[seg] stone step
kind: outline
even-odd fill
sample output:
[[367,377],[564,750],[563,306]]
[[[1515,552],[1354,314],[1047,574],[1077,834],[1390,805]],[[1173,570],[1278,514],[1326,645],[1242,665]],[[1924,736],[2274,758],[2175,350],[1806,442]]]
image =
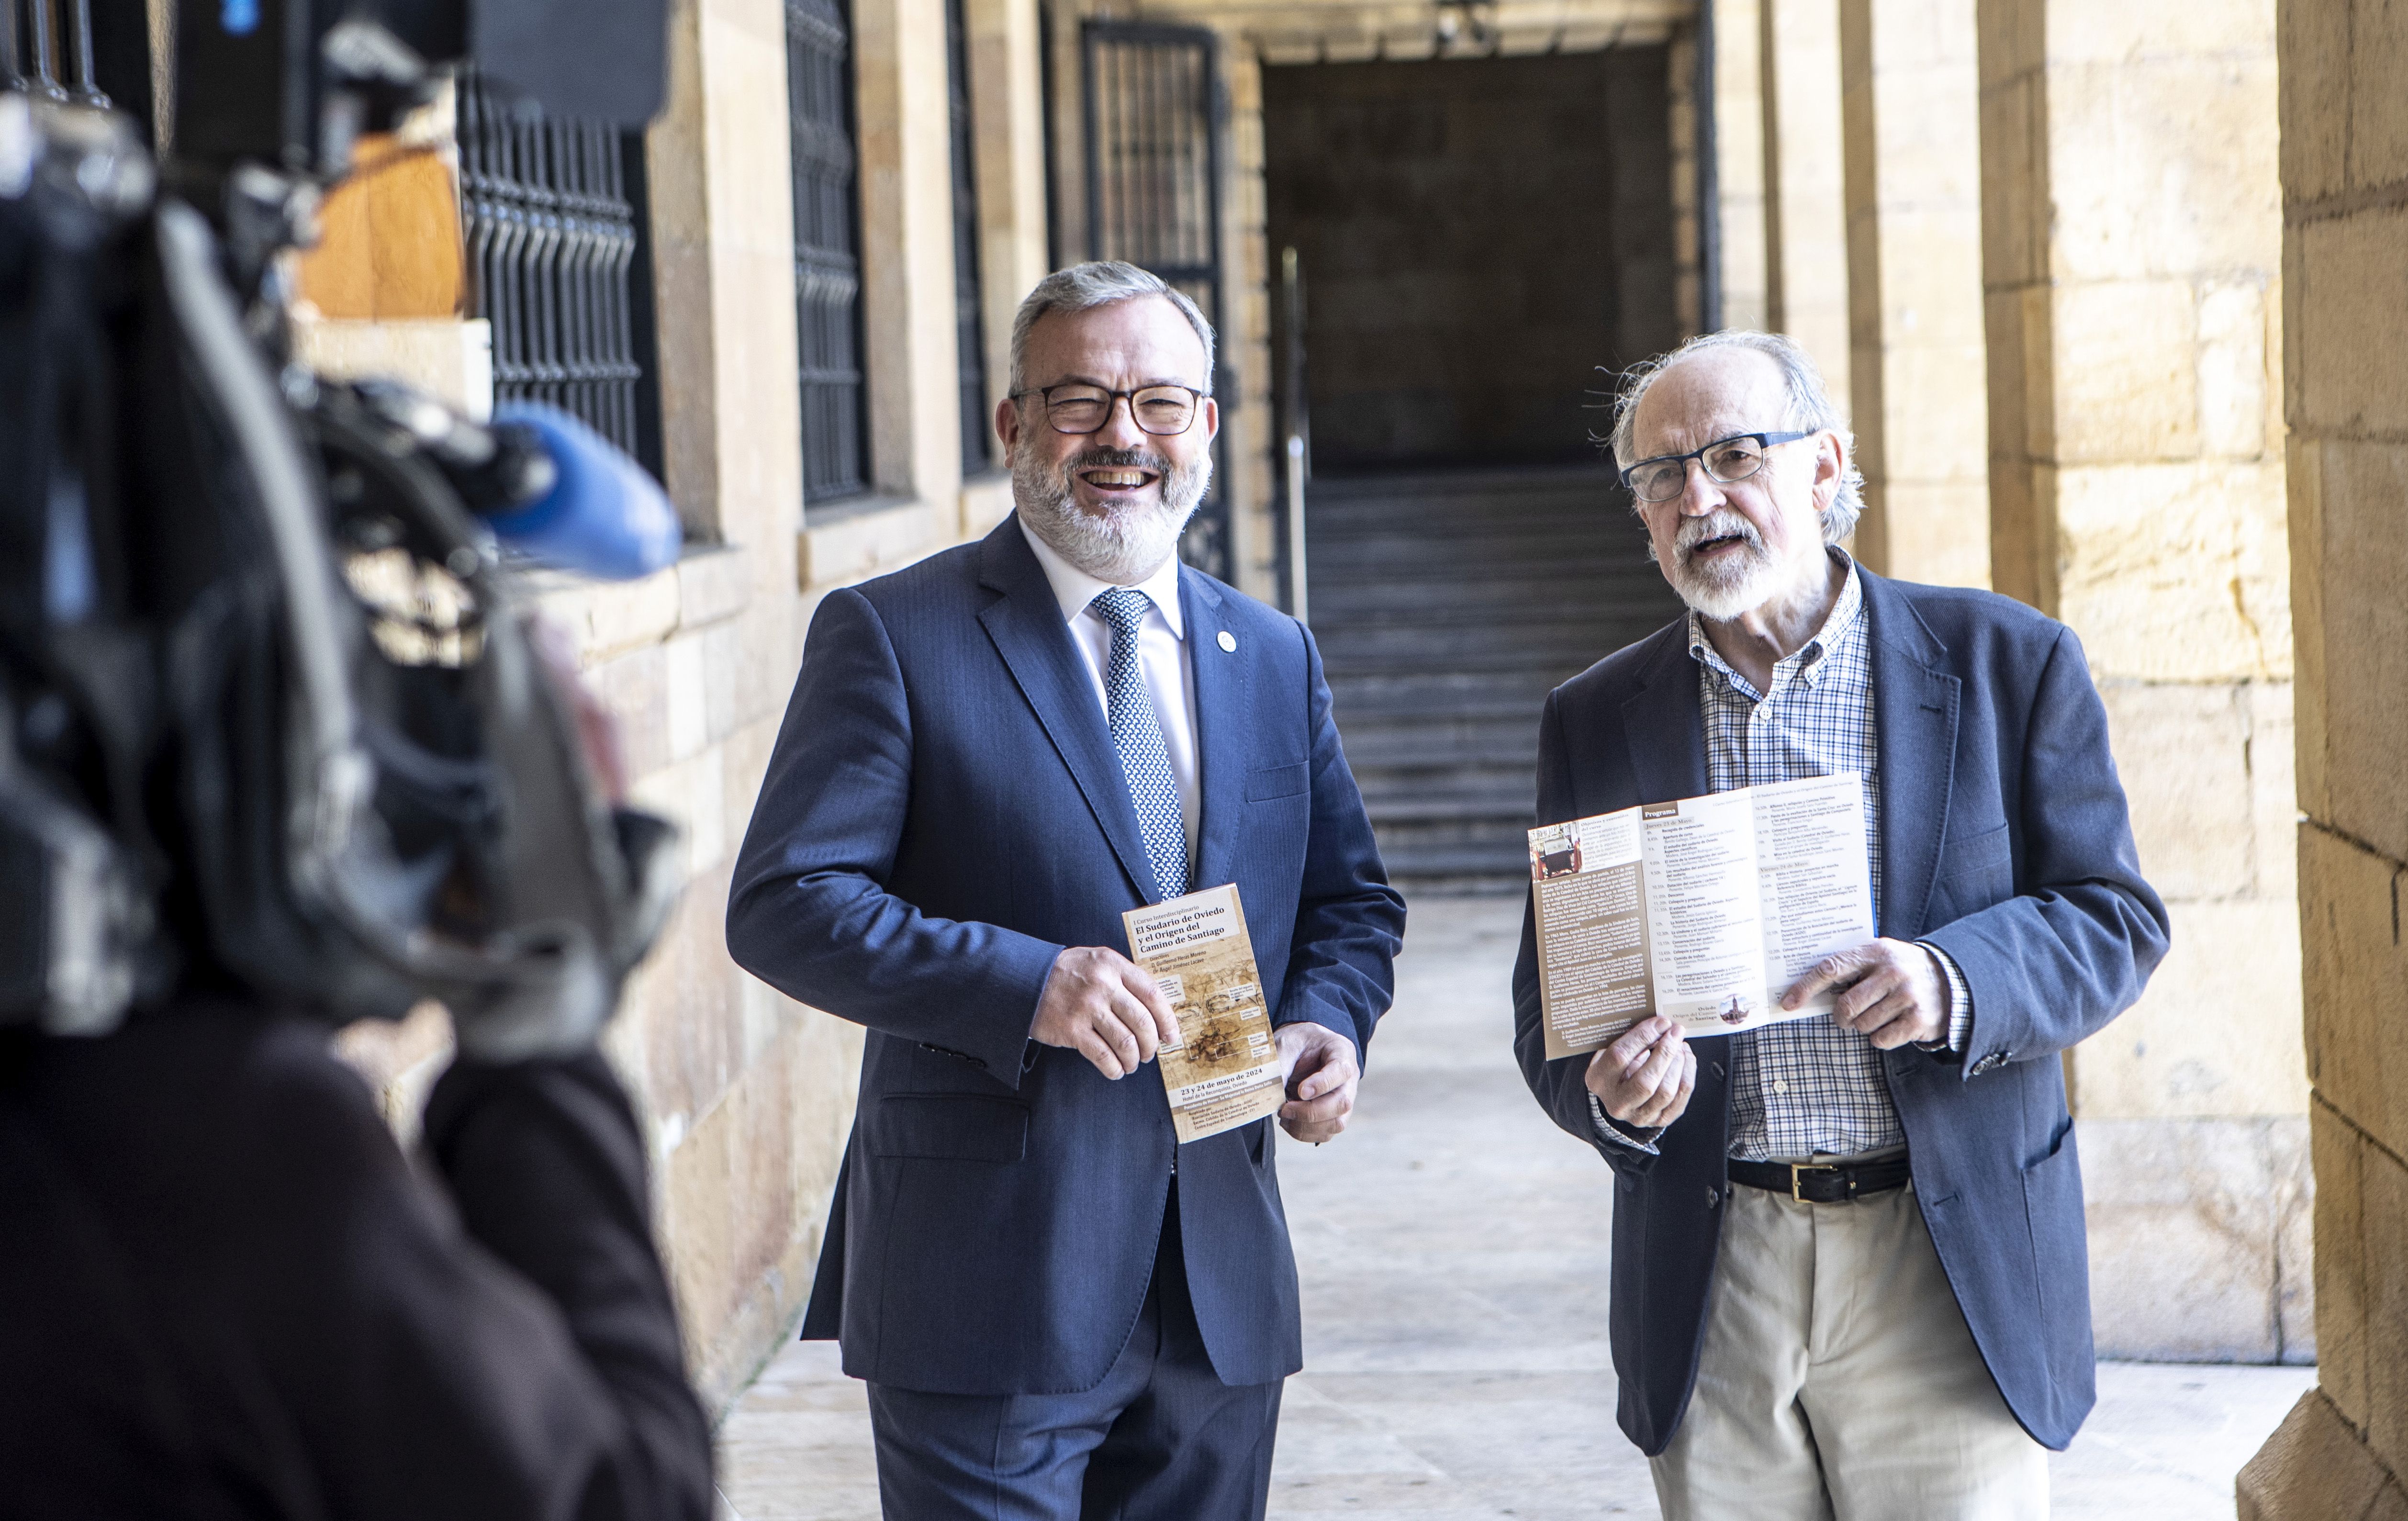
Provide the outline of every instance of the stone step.
[[1436,890],[1441,887],[1512,891],[1525,888],[1529,879],[1529,866],[1524,836],[1480,840],[1431,841],[1393,837],[1393,832],[1383,831],[1378,835],[1383,862],[1391,880],[1409,892]]
[[1534,811],[1538,726],[1547,692],[1609,653],[1669,623],[1678,607],[1644,552],[1645,538],[1604,470],[1595,467],[1478,470],[1315,481],[1307,509],[1314,634],[1322,651],[1340,728],[1391,876],[1420,888],[1513,890],[1528,880],[1526,834]]

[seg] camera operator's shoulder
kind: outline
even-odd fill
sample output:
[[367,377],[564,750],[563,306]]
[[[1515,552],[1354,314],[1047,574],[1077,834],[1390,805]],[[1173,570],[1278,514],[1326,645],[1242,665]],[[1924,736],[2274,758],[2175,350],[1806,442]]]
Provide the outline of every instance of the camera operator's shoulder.
[[66,1159],[93,1203],[105,1216],[138,1222],[141,1243],[184,1243],[173,1256],[207,1258],[202,1242],[233,1242],[336,1202],[408,1184],[408,1169],[366,1083],[331,1053],[325,1025],[266,1012],[227,999],[183,1002],[142,1013],[106,1038],[42,1038],[25,1056],[13,1097],[57,1155]]
[[408,1167],[374,1095],[363,1076],[334,1055],[327,1026],[316,1021],[221,1006],[179,1012],[174,1017],[187,1026],[182,1039],[217,1069],[215,1124],[239,1165],[235,1173],[297,1193],[343,1192],[356,1187],[366,1175]]

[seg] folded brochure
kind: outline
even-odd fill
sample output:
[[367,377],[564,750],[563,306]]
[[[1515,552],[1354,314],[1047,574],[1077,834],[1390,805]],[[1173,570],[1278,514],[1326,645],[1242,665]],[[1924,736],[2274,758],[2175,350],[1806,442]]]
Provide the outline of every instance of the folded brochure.
[[1181,1027],[1179,1043],[1161,1047],[1157,1058],[1180,1143],[1200,1140],[1274,1114],[1284,1100],[1285,1083],[1237,888],[1226,884],[1125,912],[1124,916],[1132,959],[1151,976],[1171,1004]]
[[1780,1008],[1781,997],[1823,956],[1870,941],[1875,934],[1861,777],[1848,772],[1638,807],[1528,831],[1540,969],[1549,1058],[1598,1050],[1651,1013],[1670,1016],[1695,1035],[1724,1034],[1831,1012],[1836,989],[1790,1011]]

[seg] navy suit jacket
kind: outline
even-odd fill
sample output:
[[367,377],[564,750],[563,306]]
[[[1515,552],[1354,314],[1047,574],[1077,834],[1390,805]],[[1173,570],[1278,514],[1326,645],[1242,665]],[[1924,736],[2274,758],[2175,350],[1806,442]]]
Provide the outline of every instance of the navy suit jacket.
[[[1992,593],[1907,584],[1860,571],[1869,629],[1882,800],[1883,936],[1935,943],[1958,963],[1971,993],[1975,1017],[1961,1058],[1908,1048],[1884,1053],[1883,1070],[1906,1135],[1918,1204],[1979,1349],[2014,1414],[2034,1438],[2054,1450],[2067,1445],[2095,1400],[2081,1179],[2058,1055],[2133,1003],[2169,942],[2165,908],[2141,875],[2100,702],[2074,635],[2062,624]],[[1587,1058],[1545,1059],[1533,933],[1527,915],[1514,982],[1516,1052],[1533,1094],[1559,1126],[1597,1145],[1616,1172],[1610,1319],[1622,1429],[1651,1456],[1670,1442],[1695,1382],[1723,1210],[1729,1117],[1728,1037],[1692,1039],[1699,1069],[1689,1105],[1647,1155],[1595,1137],[1584,1081]],[[1709,786],[1698,678],[1682,621],[1608,658],[1551,694],[1542,721],[1538,816],[1542,825],[1703,794]]]
[[[1065,946],[1126,947],[1122,913],[1152,899],[1149,861],[1100,702],[1045,574],[1013,519],[985,538],[823,600],[733,880],[726,935],[736,960],[791,997],[867,1027],[857,1106],[803,1336],[839,1338],[848,1374],[905,1388],[966,1396],[1080,1392],[1103,1379],[1140,1313],[1169,1194],[1175,1139],[1157,1066],[1111,1083],[1076,1052],[1035,1045],[1028,1034],[1052,962]],[[1275,1025],[1314,1020],[1365,1046],[1389,1001],[1404,905],[1388,884],[1336,731],[1316,648],[1300,624],[1196,571],[1182,568],[1179,580],[1197,701],[1201,800],[1197,885],[1237,884]],[[1181,1238],[1196,1314],[1217,1373],[1230,1385],[1278,1380],[1301,1366],[1297,1292],[1267,1120],[1177,1149]]]

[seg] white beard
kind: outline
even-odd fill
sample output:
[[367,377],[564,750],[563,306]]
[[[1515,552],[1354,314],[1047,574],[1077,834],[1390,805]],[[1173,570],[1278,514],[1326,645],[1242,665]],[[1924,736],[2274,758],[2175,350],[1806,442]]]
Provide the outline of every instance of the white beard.
[[[1096,448],[1083,451],[1053,470],[1016,450],[1010,461],[1014,502],[1022,521],[1037,537],[1071,565],[1098,580],[1117,585],[1133,585],[1156,570],[1175,553],[1181,533],[1197,508],[1210,484],[1211,466],[1209,453],[1195,466],[1176,467],[1164,456],[1145,452]],[[1154,471],[1160,476],[1158,505],[1127,505],[1101,517],[1082,509],[1073,497],[1075,472],[1100,466],[1125,466]]]
[[[1683,520],[1677,538],[1670,583],[1685,604],[1707,620],[1726,623],[1763,605],[1781,588],[1782,567],[1767,549],[1755,527],[1737,512],[1720,509],[1701,517]],[[1689,550],[1704,539],[1737,533],[1745,542],[1739,555],[1700,566],[1689,559]]]

